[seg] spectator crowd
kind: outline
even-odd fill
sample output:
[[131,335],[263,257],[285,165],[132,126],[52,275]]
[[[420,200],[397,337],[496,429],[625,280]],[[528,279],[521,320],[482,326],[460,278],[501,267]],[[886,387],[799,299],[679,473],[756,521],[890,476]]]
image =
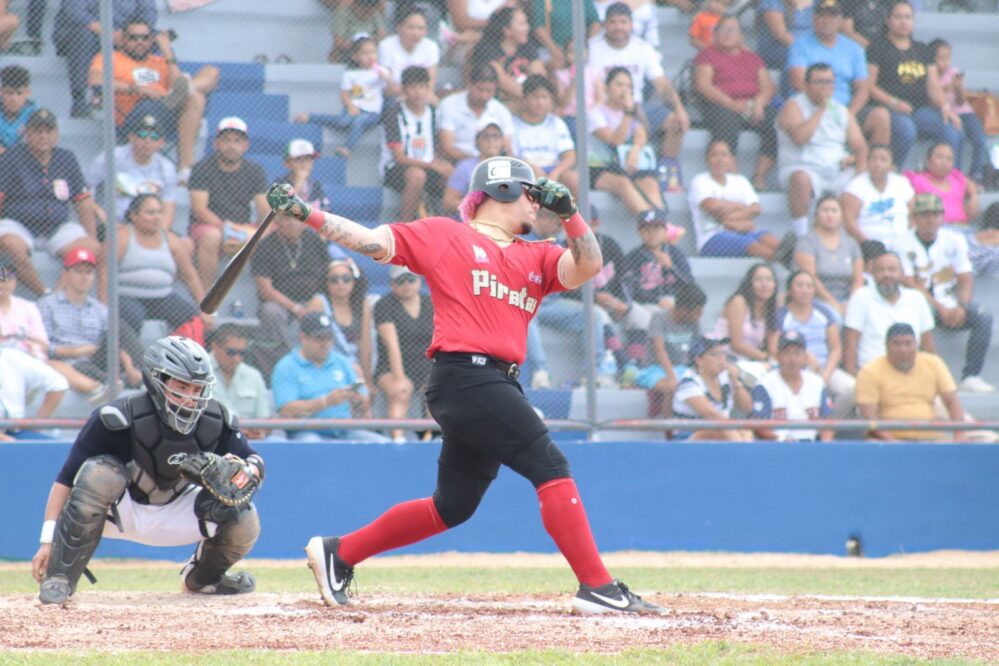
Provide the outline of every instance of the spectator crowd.
[[[594,314],[589,332],[579,290],[545,299],[530,327],[524,383],[537,390],[551,389],[555,373],[584,380],[589,354],[575,368],[553,373],[544,346],[549,332],[593,342],[598,386],[646,391],[649,417],[690,420],[673,438],[830,440],[829,429],[786,429],[772,421],[848,418],[964,421],[959,394],[995,392],[985,377],[994,318],[975,298],[975,279],[999,273],[999,209],[980,210],[990,170],[987,136],[953,60],[962,47],[939,38],[927,44],[912,36],[921,11],[915,1],[763,0],[753,3],[718,0],[582,0],[587,35],[572,35],[571,2],[496,0],[395,1],[388,16],[385,0],[322,0],[331,10],[329,61],[342,66],[329,103],[287,119],[302,131],[284,145],[282,177],[315,207],[336,212],[338,201],[316,168],[321,155],[307,130],[320,127],[336,139],[327,153],[351,171],[377,143],[377,173],[398,222],[437,214],[456,218],[475,164],[487,157],[511,155],[572,190],[602,191],[616,210],[589,210],[605,265],[593,282]],[[223,79],[220,66],[183,67],[152,0],[115,0],[112,62],[100,56],[98,0],[60,0],[51,43],[64,60],[71,107],[65,115],[32,102],[32,58],[45,50],[37,1],[23,19],[0,10],[0,48],[26,57],[0,68],[0,372],[0,417],[56,416],[66,391],[95,404],[140,385],[143,327],[151,319],[208,345],[218,376],[215,395],[242,419],[424,418],[434,309],[419,276],[399,266],[387,271],[387,289],[375,290],[355,259],[291,218],[279,218],[253,257],[250,271],[259,309],[243,319],[202,314],[197,306],[225,260],[247,240],[267,214],[268,173],[250,152],[258,139],[253,116],[228,115],[207,126],[211,149],[199,156],[208,105]],[[61,124],[95,119],[113,107],[116,136],[114,182],[108,181],[105,153],[86,165],[59,142]],[[666,72],[658,17],[666,4],[689,16],[689,44],[697,51],[681,72]],[[753,259],[726,274],[734,289],[723,295],[698,283],[691,258]],[[399,441],[413,433],[345,428],[288,431],[297,440]],[[968,331],[963,367],[949,369],[938,353],[939,331]],[[694,128],[708,135],[701,170],[684,174],[682,154]],[[108,357],[108,282],[118,291],[119,354]],[[698,429],[698,419],[760,418],[759,429]],[[541,211],[535,239],[562,243],[560,223]],[[951,434],[874,430],[867,435],[881,440],[947,438]],[[626,233],[609,234],[600,220],[634,219]],[[62,264],[57,276],[38,270],[41,252]],[[102,99],[103,67],[112,68],[112,100]],[[738,146],[754,133],[759,148],[749,158]],[[43,436],[29,431],[7,431],[0,439]],[[585,62],[576,62],[575,39],[584,39]],[[188,200],[191,217],[178,220],[178,202]],[[782,211],[765,211],[762,201],[784,201]],[[669,209],[679,199],[689,206],[690,216]],[[581,158],[588,164],[588,183],[576,168]],[[919,139],[929,144],[924,156],[913,153]],[[273,435],[271,430],[251,429],[254,439]],[[28,39],[13,39],[22,22]],[[118,272],[107,274],[112,250]],[[579,85],[587,108],[576,106]],[[117,248],[105,241],[113,227]]]

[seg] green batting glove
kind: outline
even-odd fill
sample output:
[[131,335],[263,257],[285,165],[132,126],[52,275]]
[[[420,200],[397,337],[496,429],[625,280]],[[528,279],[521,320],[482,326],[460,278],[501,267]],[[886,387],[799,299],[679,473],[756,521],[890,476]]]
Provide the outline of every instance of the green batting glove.
[[288,215],[297,219],[303,222],[307,220],[312,211],[310,206],[295,194],[293,187],[287,183],[273,184],[268,191],[266,197],[269,204],[274,211]]
[[536,180],[536,185],[531,188],[531,193],[536,202],[543,208],[550,210],[557,214],[561,219],[565,220],[573,216],[577,211],[577,206],[569,189],[557,181],[542,177]]

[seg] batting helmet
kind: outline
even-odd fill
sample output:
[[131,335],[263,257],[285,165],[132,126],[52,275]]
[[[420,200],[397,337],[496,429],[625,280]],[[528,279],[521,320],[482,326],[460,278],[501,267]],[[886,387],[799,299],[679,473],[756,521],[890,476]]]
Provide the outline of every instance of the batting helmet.
[[[208,353],[197,342],[181,336],[169,336],[154,341],[147,349],[142,360],[142,372],[144,383],[160,417],[167,426],[182,434],[188,434],[194,429],[200,416],[207,407],[215,381],[215,375]],[[196,386],[194,393],[180,392],[168,386],[167,382],[171,377]]]
[[493,157],[480,162],[476,167],[472,174],[469,192],[481,191],[491,198],[501,202],[509,203],[517,200],[523,192],[523,186],[529,187],[535,185],[534,173],[530,166],[521,160],[509,157]]

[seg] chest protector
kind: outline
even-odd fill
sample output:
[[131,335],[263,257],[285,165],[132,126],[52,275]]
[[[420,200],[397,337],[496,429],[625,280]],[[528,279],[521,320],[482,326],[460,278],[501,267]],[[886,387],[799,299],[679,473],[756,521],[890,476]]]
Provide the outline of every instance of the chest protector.
[[229,412],[218,401],[210,400],[196,427],[190,434],[182,435],[168,428],[160,418],[152,401],[147,393],[137,395],[115,401],[101,409],[101,419],[105,426],[114,430],[129,429],[132,459],[126,465],[129,478],[128,491],[133,501],[143,504],[163,505],[173,501],[193,484],[179,476],[177,466],[170,463],[170,457],[178,453],[191,453],[216,450],[225,423],[231,419]]

